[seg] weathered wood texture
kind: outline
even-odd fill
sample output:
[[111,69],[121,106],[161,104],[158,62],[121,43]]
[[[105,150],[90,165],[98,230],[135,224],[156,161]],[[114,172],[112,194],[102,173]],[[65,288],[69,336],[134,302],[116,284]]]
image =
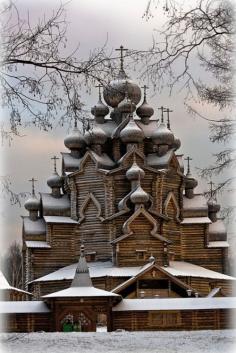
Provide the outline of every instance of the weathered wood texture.
[[195,330],[218,329],[234,328],[234,323],[231,319],[235,312],[228,310],[200,310],[194,311],[188,310],[182,311],[119,311],[121,312],[113,311],[112,314],[112,330],[123,329],[130,331],[140,331],[163,330]]

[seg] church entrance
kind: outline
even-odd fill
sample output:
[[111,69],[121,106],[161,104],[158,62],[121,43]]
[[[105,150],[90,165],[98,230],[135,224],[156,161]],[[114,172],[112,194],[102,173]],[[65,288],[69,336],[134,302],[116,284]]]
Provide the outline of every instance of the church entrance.
[[84,311],[77,311],[79,312],[74,312],[64,313],[60,318],[60,331],[65,332],[84,332],[95,331],[96,327],[96,320],[92,320]]

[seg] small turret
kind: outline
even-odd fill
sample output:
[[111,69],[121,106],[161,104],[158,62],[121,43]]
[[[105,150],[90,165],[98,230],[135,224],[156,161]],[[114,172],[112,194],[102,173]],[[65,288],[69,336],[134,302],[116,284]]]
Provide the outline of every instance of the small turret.
[[193,160],[189,157],[188,157],[184,160],[187,160],[188,165],[187,169],[187,173],[185,177],[185,196],[190,199],[193,198],[194,194],[194,189],[198,184],[197,180],[191,175],[190,168],[190,160]]
[[150,118],[154,113],[154,109],[147,103],[146,96],[146,91],[148,88],[145,84],[142,88],[144,89],[144,96],[143,103],[137,108],[136,113],[141,119],[141,120],[144,124],[148,124]]
[[71,133],[65,137],[64,142],[64,143],[67,148],[71,150],[71,154],[75,157],[79,154],[81,149],[83,149],[85,145],[85,141],[77,126],[77,118],[75,117],[74,123],[74,127]]
[[38,213],[40,209],[40,202],[37,198],[36,199],[35,190],[34,184],[37,180],[33,178],[32,179],[28,181],[32,182],[32,192],[30,198],[25,202],[24,206],[29,212],[29,216],[32,221],[33,221],[37,220],[38,216]]
[[151,137],[153,142],[158,148],[158,153],[160,156],[166,153],[168,150],[172,145],[174,141],[174,137],[173,133],[169,130],[164,122],[163,111],[164,113],[164,107],[161,107],[162,115],[161,116],[161,122],[157,129],[154,131]]
[[216,222],[217,220],[217,214],[220,210],[220,206],[217,202],[215,195],[214,197],[213,188],[213,183],[212,181],[208,184],[210,184],[210,197],[207,203],[208,205],[208,215],[210,219],[212,222]]
[[95,121],[98,123],[104,123],[104,118],[109,112],[109,108],[102,102],[101,93],[101,85],[99,85],[95,87],[98,87],[99,89],[99,99],[97,103],[93,108],[92,106],[91,112],[95,117]]
[[47,183],[48,185],[52,190],[52,196],[56,197],[60,197],[61,196],[61,192],[60,190],[63,185],[63,178],[57,173],[56,166],[56,160],[58,159],[60,159],[55,156],[50,159],[54,160],[54,171],[52,175],[47,179]]
[[128,124],[121,130],[120,135],[122,142],[129,144],[138,143],[142,142],[144,138],[144,134],[142,130],[139,127],[134,120],[132,115],[130,115],[130,118]]

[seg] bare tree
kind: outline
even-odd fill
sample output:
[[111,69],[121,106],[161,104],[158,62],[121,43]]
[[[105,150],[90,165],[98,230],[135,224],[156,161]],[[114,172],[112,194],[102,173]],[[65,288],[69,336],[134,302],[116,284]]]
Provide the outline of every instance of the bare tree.
[[[56,119],[62,123],[69,119],[76,110],[80,118],[86,113],[80,101],[78,91],[81,86],[89,87],[96,82],[104,83],[106,79],[114,73],[112,62],[106,52],[106,42],[103,47],[92,50],[86,60],[79,57],[79,47],[68,53],[66,32],[67,28],[65,5],[61,5],[50,17],[39,19],[37,24],[31,24],[30,14],[26,20],[21,19],[16,5],[11,0],[8,4],[2,2],[1,19],[1,49],[2,55],[0,76],[2,89],[2,103],[10,112],[10,120],[7,128],[1,125],[1,137],[11,139],[14,134],[20,136],[20,125],[25,124],[33,124],[46,131],[52,128],[52,123]],[[24,122],[23,116],[27,117]]]
[[9,283],[11,285],[17,288],[23,288],[22,275],[22,257],[21,248],[20,244],[15,241],[8,249],[7,253],[6,254],[2,259],[2,268],[3,272]]
[[[235,33],[233,4],[228,1],[216,0],[197,0],[189,2],[180,2],[173,0],[148,0],[144,16],[148,21],[149,17],[154,17],[159,5],[163,5],[163,10],[167,17],[167,21],[162,31],[157,31],[153,39],[153,47],[146,51],[130,51],[136,63],[138,61],[143,65],[142,76],[149,79],[155,89],[161,89],[167,81],[171,94],[175,88],[186,90],[185,104],[189,112],[209,122],[210,132],[210,140],[215,143],[228,144],[221,152],[214,155],[215,163],[202,170],[201,175],[207,178],[218,175],[227,169],[235,167],[236,158],[234,147],[230,145],[235,133],[235,120],[231,113],[234,104],[233,73],[234,37]],[[213,105],[221,111],[223,117],[218,120],[213,117],[201,114],[199,110],[194,109],[191,104],[192,100],[196,103]],[[233,173],[221,183],[216,185],[215,192],[229,186],[235,179]]]

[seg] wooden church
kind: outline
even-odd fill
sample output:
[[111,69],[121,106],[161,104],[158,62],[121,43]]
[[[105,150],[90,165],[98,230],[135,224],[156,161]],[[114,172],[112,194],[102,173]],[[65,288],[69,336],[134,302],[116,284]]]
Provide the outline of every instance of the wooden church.
[[[215,329],[232,327],[230,317],[236,307],[232,289],[235,278],[225,274],[226,270],[228,246],[226,230],[222,220],[217,215],[220,208],[213,195],[207,202],[203,194],[194,192],[198,182],[191,174],[189,156],[187,160],[187,172],[184,171],[183,156],[177,153],[181,143],[170,128],[169,108],[160,107],[157,112],[148,104],[145,85],[141,104],[142,93],[140,87],[127,76],[123,66],[123,48],[121,47],[120,70],[118,76],[99,92],[99,102],[90,110],[94,118],[89,120],[84,134],[78,127],[76,116],[73,130],[63,141],[69,152],[62,152],[62,174],[58,174],[54,157],[54,171],[47,181],[51,193],[40,193],[40,197],[36,196],[32,177],[32,195],[24,204],[30,215],[23,218],[23,247],[25,290],[33,294],[33,301],[18,303],[17,314],[13,302],[5,303],[4,315],[8,318],[8,331],[32,331],[36,330],[53,331],[70,330],[96,331],[96,327],[105,322],[108,331],[119,329],[132,330],[160,330]],[[26,323],[22,326],[22,317]]]

